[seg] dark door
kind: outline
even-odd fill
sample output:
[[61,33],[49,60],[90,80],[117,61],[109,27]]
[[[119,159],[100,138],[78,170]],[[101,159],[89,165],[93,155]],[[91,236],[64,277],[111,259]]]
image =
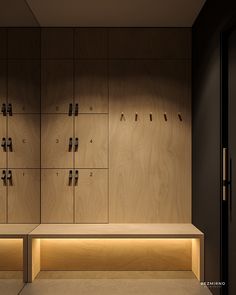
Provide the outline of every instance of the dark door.
[[236,30],[234,30],[229,34],[228,45],[228,136],[229,158],[229,176],[230,184],[228,198],[228,294],[232,295],[236,294],[235,266],[236,264]]

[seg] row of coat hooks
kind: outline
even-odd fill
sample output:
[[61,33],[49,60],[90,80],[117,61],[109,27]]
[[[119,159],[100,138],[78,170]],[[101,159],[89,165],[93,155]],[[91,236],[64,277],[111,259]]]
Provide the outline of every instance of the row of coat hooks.
[[[126,121],[126,118],[124,113],[122,112],[120,117],[120,121]],[[177,116],[180,122],[181,121],[182,123],[183,119],[181,113],[178,113]],[[167,121],[168,121],[168,117],[167,113],[164,113],[163,116],[164,120]],[[134,120],[137,121],[138,121],[138,117],[139,117],[138,113],[136,112],[134,116]],[[149,113],[149,117],[150,121],[153,121],[153,114],[151,113]]]

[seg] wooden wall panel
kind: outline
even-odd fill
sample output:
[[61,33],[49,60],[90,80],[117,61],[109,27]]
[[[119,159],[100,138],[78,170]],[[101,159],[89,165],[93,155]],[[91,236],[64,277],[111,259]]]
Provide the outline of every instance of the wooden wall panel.
[[[0,114],[0,141],[2,145],[4,138],[6,141],[7,131],[6,133],[7,122],[6,117],[5,117]],[[6,150],[5,148],[1,146],[0,149],[0,168],[6,168],[6,163],[7,155]]]
[[12,183],[8,185],[8,223],[40,223],[40,169],[11,169],[12,173]]
[[7,29],[5,28],[0,28],[0,59],[6,59],[7,55]]
[[[7,188],[5,183],[1,178],[0,187],[0,223],[6,223],[7,219]],[[0,175],[2,176],[2,173],[3,169],[1,169],[0,172],[1,173]]]
[[74,49],[73,47],[74,33],[73,35],[74,31],[72,28],[42,28],[41,33],[41,55],[43,59],[73,59],[73,53]]
[[40,60],[10,60],[8,63],[8,102],[12,104],[13,113],[40,113],[40,79],[41,81],[40,72]]
[[8,117],[8,139],[11,138],[12,140],[12,151],[8,150],[8,168],[40,168],[40,115],[31,115],[16,114]]
[[75,187],[75,223],[108,223],[108,169],[79,169],[79,179]]
[[0,254],[1,260],[0,267],[0,271],[22,271],[23,269],[23,239],[0,239]]
[[41,270],[81,270],[85,271],[90,270],[116,271],[123,270],[129,271],[154,270],[191,270],[192,257],[191,254],[191,239],[41,239]]
[[[191,222],[191,113],[189,80],[190,76],[189,62],[183,61],[112,61],[110,65],[110,83],[109,142],[109,186],[110,222]],[[182,122],[178,117],[179,112],[181,114]],[[122,111],[125,115],[121,121]],[[137,113],[137,121],[135,121],[135,113]],[[150,113],[152,113],[152,121],[150,121]],[[166,114],[167,121],[165,121],[164,114]]]
[[70,137],[73,138],[73,119],[67,115],[61,114],[49,114],[41,116],[41,168],[69,168],[73,167],[73,147],[69,150],[69,141]]
[[42,60],[42,84],[41,103],[42,113],[63,113],[68,114],[69,110],[69,104],[73,102],[73,61],[65,60]]
[[81,114],[75,118],[75,138],[77,137],[79,141],[78,149],[75,153],[75,168],[108,168],[108,115],[100,114]]
[[75,103],[79,103],[79,113],[108,113],[108,80],[107,65],[107,61],[89,60],[91,61],[85,60],[75,61]]
[[145,58],[149,59],[153,58],[162,59],[182,59],[191,58],[191,28],[144,28],[113,28],[109,30],[109,58],[132,58]]
[[93,59],[106,59],[108,56],[108,29],[104,28],[79,28],[75,29],[75,58],[84,59],[92,58]]
[[42,169],[41,174],[41,223],[73,223],[73,189],[72,182],[69,181],[69,169]]
[[[5,60],[0,60],[0,107],[2,107],[2,104],[7,102],[7,94],[6,96],[7,90],[7,61]],[[0,116],[2,116],[2,112],[1,111]]]
[[11,59],[40,59],[40,28],[8,28],[8,58]]

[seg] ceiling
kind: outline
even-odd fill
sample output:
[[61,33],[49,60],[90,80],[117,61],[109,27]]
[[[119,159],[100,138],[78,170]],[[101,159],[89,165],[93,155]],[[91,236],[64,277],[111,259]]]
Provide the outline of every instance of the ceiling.
[[113,27],[191,27],[200,11],[206,0],[98,0],[22,0],[0,0],[0,26],[58,26]]

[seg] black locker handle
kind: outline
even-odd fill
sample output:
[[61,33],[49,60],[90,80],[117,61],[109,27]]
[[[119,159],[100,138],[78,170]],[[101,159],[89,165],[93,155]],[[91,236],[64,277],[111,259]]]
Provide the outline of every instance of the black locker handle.
[[2,105],[1,111],[3,114],[3,116],[6,116],[7,112],[6,108],[6,104],[4,102]]
[[79,106],[77,102],[75,105],[75,116],[78,116],[79,110]]
[[75,139],[74,151],[76,151],[74,152],[78,151],[79,142],[79,138],[77,136]]
[[12,180],[12,171],[10,170],[8,170],[7,178],[8,180]]
[[73,139],[71,136],[69,139],[69,152],[71,152],[73,144]]
[[12,105],[13,104],[9,103],[8,102],[7,111],[10,117],[11,115],[12,117]]
[[79,176],[79,172],[77,169],[75,172],[75,183],[73,184],[77,185],[78,183]]
[[12,151],[12,139],[13,138],[9,137],[7,142],[7,146],[9,149],[9,151]]
[[6,138],[4,137],[2,138],[1,147],[3,147],[3,150],[6,151]]
[[1,179],[4,181],[6,181],[6,171],[4,170],[2,170],[2,174]]
[[73,171],[71,170],[69,170],[69,185],[71,185],[73,177]]
[[73,110],[73,106],[71,102],[69,105],[69,116],[72,116]]

